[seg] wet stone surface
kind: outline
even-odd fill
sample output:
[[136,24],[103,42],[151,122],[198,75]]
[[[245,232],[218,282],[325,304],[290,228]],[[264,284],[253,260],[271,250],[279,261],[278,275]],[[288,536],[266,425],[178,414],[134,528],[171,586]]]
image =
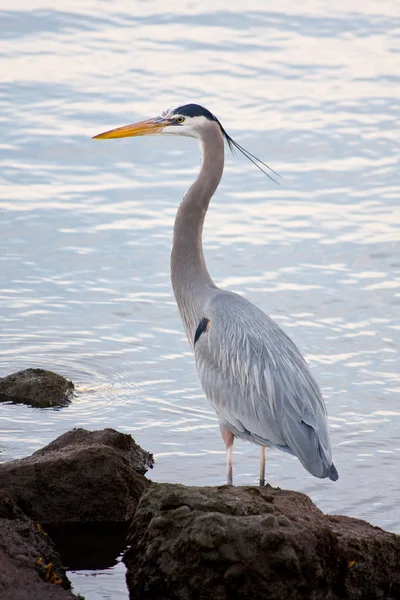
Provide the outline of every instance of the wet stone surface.
[[0,600],[72,600],[78,598],[70,590],[70,583],[67,579],[64,566],[52,540],[40,524],[29,519],[6,493],[0,491]]
[[130,548],[123,557],[128,569],[127,580],[131,598],[138,600],[189,600],[227,600],[231,598],[277,600],[366,600],[398,600],[400,596],[400,548],[399,537],[360,520],[342,516],[324,515],[306,495],[277,488],[229,487],[196,488],[170,484],[153,484],[142,498],[131,526]]
[[65,568],[105,568],[115,563],[115,558],[124,549],[128,522],[132,519],[141,495],[152,484],[142,476],[153,464],[153,456],[138,446],[131,436],[109,429],[91,432],[83,429],[72,429],[27,458],[0,464],[0,600],[71,600],[77,597],[69,591],[70,583],[66,576]]
[[7,490],[28,516],[42,523],[85,522],[111,521],[122,522],[129,520],[134,513],[139,499],[143,492],[151,483],[140,474],[152,466],[153,457],[138,446],[130,435],[120,433],[112,429],[90,432],[83,429],[72,429],[29,457],[0,464],[0,489]]
[[59,374],[46,370],[38,368],[30,368],[9,375],[5,377],[0,378],[0,402],[12,402],[16,404],[24,404],[39,408],[54,407],[60,407],[68,405],[72,400],[74,392],[74,384]]

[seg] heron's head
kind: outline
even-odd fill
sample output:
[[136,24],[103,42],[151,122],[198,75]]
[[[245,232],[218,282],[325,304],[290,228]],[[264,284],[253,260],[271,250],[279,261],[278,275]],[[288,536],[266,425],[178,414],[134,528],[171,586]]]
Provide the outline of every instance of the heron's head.
[[245,149],[229,136],[217,118],[207,109],[197,104],[187,104],[174,109],[169,109],[163,112],[160,116],[107,131],[97,135],[92,139],[110,139],[159,134],[168,135],[176,135],[196,138],[201,140],[204,136],[205,132],[211,128],[215,128],[227,142],[232,152],[236,149],[241,152],[262,171],[269,177],[275,181],[262,167],[265,167],[277,175],[274,171],[259,159]]
[[93,139],[107,139],[128,137],[159,134],[168,135],[176,135],[189,137],[200,138],[203,131],[211,125],[218,128],[224,136],[225,132],[219,122],[213,114],[205,108],[196,104],[189,104],[173,109],[169,109],[163,112],[160,116],[133,124],[114,129],[95,136]]

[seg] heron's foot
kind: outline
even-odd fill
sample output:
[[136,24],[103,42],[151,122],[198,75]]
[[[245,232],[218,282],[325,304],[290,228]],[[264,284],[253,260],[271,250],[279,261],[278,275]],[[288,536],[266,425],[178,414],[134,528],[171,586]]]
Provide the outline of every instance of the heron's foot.
[[264,480],[263,478],[259,480],[259,485],[260,487],[264,487],[265,485],[265,478]]

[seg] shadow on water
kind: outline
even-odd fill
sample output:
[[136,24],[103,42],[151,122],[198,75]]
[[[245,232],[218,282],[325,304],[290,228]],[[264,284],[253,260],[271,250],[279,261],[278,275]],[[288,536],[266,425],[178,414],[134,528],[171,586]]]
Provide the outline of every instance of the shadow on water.
[[103,523],[69,523],[58,525],[49,525],[44,527],[53,540],[67,570],[101,570],[113,567],[117,564],[118,558],[127,547],[128,524],[124,523],[107,522]]

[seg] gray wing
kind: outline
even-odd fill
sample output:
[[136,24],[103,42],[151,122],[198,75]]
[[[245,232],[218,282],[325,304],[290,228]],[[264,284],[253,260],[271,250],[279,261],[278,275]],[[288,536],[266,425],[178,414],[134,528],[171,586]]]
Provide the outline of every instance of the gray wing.
[[331,450],[327,427],[325,406],[318,386],[314,380],[303,357],[295,345],[273,320],[255,306],[240,296],[217,289],[208,303],[204,315],[209,321],[209,326],[195,343],[196,364],[202,386],[222,422],[229,425],[239,435],[262,445],[271,444],[296,455],[307,470],[315,476],[337,478],[337,472],[332,463]]

